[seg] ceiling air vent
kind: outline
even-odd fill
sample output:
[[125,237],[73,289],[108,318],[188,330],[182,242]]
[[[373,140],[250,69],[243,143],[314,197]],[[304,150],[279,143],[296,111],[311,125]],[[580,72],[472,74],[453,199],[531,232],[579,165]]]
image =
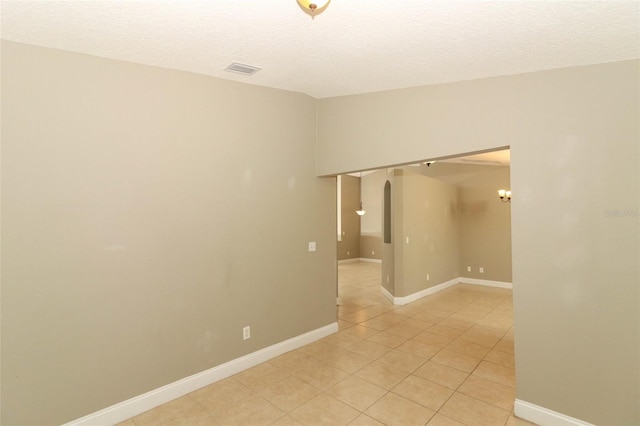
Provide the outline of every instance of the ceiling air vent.
[[234,62],[227,66],[224,70],[227,71],[241,74],[250,76],[257,72],[262,69],[261,68],[250,65]]

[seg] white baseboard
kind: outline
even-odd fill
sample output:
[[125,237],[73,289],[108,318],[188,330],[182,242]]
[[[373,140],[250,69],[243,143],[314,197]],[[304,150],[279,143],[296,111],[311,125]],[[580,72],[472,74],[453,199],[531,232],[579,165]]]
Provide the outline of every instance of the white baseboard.
[[395,305],[405,305],[429,295],[433,294],[460,283],[486,286],[493,287],[512,289],[512,283],[477,279],[465,278],[460,277],[437,285],[403,297],[394,297],[389,291],[383,287],[380,288],[384,296],[388,299]]
[[64,426],[90,426],[113,425],[121,422],[168,402],[223,379],[298,348],[323,338],[338,331],[338,326],[336,322],[276,344],[236,359],[153,390],[68,423]]
[[492,287],[512,289],[514,284],[508,282],[504,282],[487,280],[468,278],[460,277],[459,280],[461,283],[486,286]]
[[381,285],[381,290],[382,294],[392,303],[395,304],[394,300],[394,296],[385,288],[382,286]]
[[357,259],[361,262],[376,263],[382,264],[382,260],[381,259],[367,258],[361,258]]
[[352,258],[348,259],[338,260],[338,264],[345,264],[356,263],[360,262],[360,259],[358,258]]
[[459,279],[457,278],[452,280],[436,285],[404,297],[393,297],[393,301],[394,305],[405,305],[412,302],[420,299],[429,295],[436,293],[459,283]]
[[382,263],[382,259],[362,258],[352,258],[348,259],[338,260],[338,264],[346,264],[363,262],[372,263]]
[[516,399],[514,406],[514,413],[516,416],[541,426],[593,426],[595,425],[565,415],[521,400]]

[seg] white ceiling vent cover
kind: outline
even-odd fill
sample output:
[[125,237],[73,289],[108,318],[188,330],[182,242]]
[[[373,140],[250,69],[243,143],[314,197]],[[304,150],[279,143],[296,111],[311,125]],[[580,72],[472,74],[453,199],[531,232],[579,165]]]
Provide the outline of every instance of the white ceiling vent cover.
[[227,67],[223,70],[236,73],[250,76],[254,74],[261,69],[261,68],[250,65],[235,62],[230,63]]

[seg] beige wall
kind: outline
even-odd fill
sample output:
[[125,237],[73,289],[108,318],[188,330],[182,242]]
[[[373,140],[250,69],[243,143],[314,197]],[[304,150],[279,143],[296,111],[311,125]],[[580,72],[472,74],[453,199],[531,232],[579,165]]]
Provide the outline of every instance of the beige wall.
[[363,174],[361,179],[362,191],[362,201],[367,212],[361,219],[361,225],[360,252],[362,258],[377,259],[382,259],[382,232],[383,200],[384,186],[387,176],[386,170],[377,170],[371,173]]
[[[511,283],[512,279],[511,244],[511,204],[499,201],[497,190],[510,188],[509,167],[503,167],[485,166],[483,171],[457,184],[459,207],[460,269],[462,277]],[[485,272],[478,272],[481,266]],[[471,267],[471,272],[467,272],[467,267]]]
[[394,242],[396,248],[395,265],[395,297],[404,297],[460,276],[459,269],[460,253],[459,249],[457,191],[455,187],[420,174],[416,171],[407,169],[398,169],[395,173],[395,190],[402,195],[402,201],[393,205],[395,235]]
[[338,241],[337,248],[338,260],[354,259],[360,257],[360,217],[356,212],[360,205],[360,178],[347,175],[343,175],[341,178],[342,185],[341,190],[341,216],[342,232],[341,241]]
[[[334,179],[315,178],[315,100],[304,95],[240,84],[198,75],[17,44],[2,42],[2,425],[60,424],[335,321],[336,200]],[[242,326],[252,326],[252,339],[242,342]],[[309,241],[317,241],[317,252],[307,252]]]
[[517,398],[595,424],[640,424],[640,290],[640,239],[638,213],[640,205],[639,62],[634,60],[495,78],[320,100],[318,115],[318,174],[323,175],[385,166],[506,146],[511,147],[512,233]]

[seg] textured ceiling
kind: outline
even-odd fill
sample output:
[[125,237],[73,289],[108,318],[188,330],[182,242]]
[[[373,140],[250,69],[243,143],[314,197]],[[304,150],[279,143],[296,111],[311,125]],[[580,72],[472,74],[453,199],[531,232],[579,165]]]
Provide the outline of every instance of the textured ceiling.
[[[640,57],[640,1],[513,1],[333,0],[326,11],[313,20],[301,11],[294,0],[241,1],[237,0],[113,1],[23,1],[1,1],[1,35],[5,39],[128,61],[188,71],[265,86],[300,92],[319,98],[527,72],[539,70],[631,59]],[[257,66],[263,69],[251,77],[222,71],[224,67],[234,61]]]

